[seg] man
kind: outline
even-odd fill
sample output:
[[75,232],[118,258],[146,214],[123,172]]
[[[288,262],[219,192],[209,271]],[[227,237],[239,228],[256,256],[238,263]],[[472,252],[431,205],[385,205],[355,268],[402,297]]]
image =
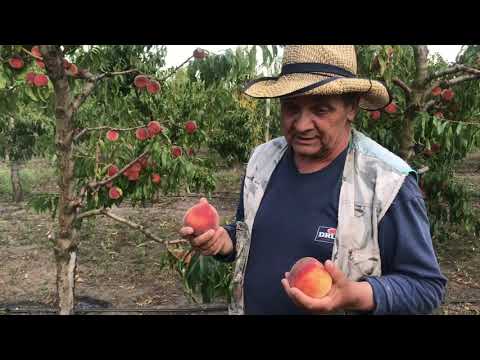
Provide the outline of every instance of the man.
[[[262,78],[247,85],[245,94],[258,98],[280,98],[282,137],[261,145],[255,149],[248,163],[236,216],[236,223],[193,237],[193,229],[186,227],[180,229],[181,235],[189,240],[194,248],[221,261],[235,261],[233,280],[233,300],[229,310],[231,314],[313,314],[346,312],[380,314],[410,314],[431,313],[443,300],[446,279],[440,272],[432,244],[425,204],[419,190],[415,171],[401,159],[353,128],[352,124],[359,109],[374,110],[382,109],[391,102],[390,95],[382,83],[356,77],[356,54],[353,46],[296,46],[285,47],[281,75],[275,78]],[[314,257],[323,263],[333,279],[332,289],[323,299],[315,299],[290,286],[287,279],[288,271],[297,260],[306,256]]]

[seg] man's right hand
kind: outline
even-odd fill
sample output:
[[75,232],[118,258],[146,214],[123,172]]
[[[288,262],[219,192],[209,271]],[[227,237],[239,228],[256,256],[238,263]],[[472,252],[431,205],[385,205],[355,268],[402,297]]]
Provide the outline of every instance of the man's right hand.
[[233,250],[233,243],[227,231],[223,227],[219,227],[216,231],[212,229],[200,235],[195,237],[193,228],[189,227],[182,227],[180,230],[181,237],[189,241],[193,249],[199,251],[201,254],[206,256],[219,254],[224,255],[230,254]]

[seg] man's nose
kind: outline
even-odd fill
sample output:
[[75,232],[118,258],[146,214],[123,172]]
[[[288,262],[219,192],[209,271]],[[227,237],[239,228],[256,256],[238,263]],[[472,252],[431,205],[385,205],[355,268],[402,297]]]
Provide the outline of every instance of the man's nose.
[[304,132],[310,130],[314,128],[313,122],[311,117],[312,115],[310,112],[306,111],[302,111],[297,118],[294,125],[295,125],[295,129],[299,132]]

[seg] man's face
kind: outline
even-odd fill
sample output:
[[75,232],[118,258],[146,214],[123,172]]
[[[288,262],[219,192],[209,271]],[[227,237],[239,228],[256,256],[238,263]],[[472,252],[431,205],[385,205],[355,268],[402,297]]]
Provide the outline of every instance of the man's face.
[[296,155],[311,158],[323,159],[336,150],[345,138],[349,136],[350,128],[350,123],[355,117],[358,105],[346,105],[340,96],[327,96],[313,95],[311,96],[300,96],[281,100],[281,126],[283,134],[288,142],[292,147]]

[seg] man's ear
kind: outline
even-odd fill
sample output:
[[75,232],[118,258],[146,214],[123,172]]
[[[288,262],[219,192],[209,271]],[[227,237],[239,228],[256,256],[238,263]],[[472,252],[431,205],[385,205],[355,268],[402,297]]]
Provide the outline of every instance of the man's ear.
[[349,122],[353,122],[355,119],[360,109],[359,106],[359,102],[360,98],[358,97],[357,99],[348,106],[347,114],[347,118]]

